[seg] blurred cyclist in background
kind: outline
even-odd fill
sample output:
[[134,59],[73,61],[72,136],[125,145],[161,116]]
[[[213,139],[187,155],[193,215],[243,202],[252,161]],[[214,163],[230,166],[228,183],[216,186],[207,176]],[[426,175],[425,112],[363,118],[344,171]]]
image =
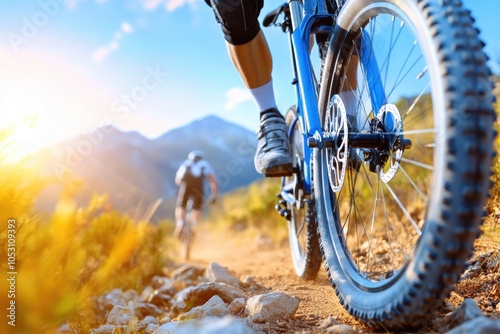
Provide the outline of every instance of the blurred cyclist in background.
[[207,179],[211,189],[211,195],[208,200],[210,202],[215,202],[218,194],[218,185],[216,181],[214,170],[210,163],[204,159],[204,153],[199,150],[195,150],[188,154],[188,159],[184,161],[177,171],[175,179],[176,184],[180,187],[177,198],[175,213],[176,224],[176,228],[174,232],[174,237],[179,237],[186,217],[186,208],[189,200],[192,200],[191,214],[190,219],[193,228],[199,220],[201,215],[201,209],[204,202],[204,183]]

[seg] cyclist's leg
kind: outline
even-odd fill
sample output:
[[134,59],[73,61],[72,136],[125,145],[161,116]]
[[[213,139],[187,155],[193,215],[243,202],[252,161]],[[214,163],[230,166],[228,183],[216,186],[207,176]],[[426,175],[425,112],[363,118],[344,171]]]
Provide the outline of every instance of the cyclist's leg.
[[272,63],[272,58],[265,38],[260,28],[258,18],[263,4],[263,0],[210,0],[213,9],[217,19],[221,26],[227,46],[229,55],[247,88],[251,89],[263,86],[271,81]]
[[228,50],[232,60],[239,72],[245,84],[249,89],[260,112],[261,126],[259,133],[259,140],[257,150],[254,161],[256,169],[259,173],[271,176],[275,174],[279,176],[291,169],[291,163],[292,161],[290,152],[286,124],[282,115],[278,110],[275,100],[271,74],[272,70],[272,59],[264,34],[260,30],[257,35],[248,43],[240,45],[233,45],[228,42]]
[[230,57],[241,76],[246,86],[250,89],[261,87],[270,82],[272,78],[272,57],[265,37],[260,28],[256,35],[249,41],[244,44],[232,44],[229,42],[226,43]]
[[194,235],[194,229],[201,217],[201,211],[203,203],[203,189],[202,187],[198,189],[193,189],[193,196],[191,197],[192,201],[192,205],[190,213],[190,219],[189,219],[191,226],[191,234]]
[[211,5],[222,28],[227,44],[228,52],[233,63],[240,74],[244,83],[251,93],[261,113],[261,129],[259,133],[259,141],[255,161],[255,166],[258,172],[271,176],[279,176],[291,170],[291,160],[286,125],[283,117],[277,109],[272,82],[272,57],[264,35],[260,28],[258,17],[263,4],[263,0],[211,0]]
[[174,231],[174,235],[177,239],[179,237],[186,217],[186,207],[189,196],[188,190],[186,184],[182,184],[179,190],[177,198],[175,213],[176,226]]

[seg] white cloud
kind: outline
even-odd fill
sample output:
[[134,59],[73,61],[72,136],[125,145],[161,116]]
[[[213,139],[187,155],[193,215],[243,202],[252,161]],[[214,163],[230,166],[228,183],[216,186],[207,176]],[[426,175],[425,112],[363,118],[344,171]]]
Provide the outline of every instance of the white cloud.
[[[133,32],[133,26],[127,22],[123,22],[121,25],[120,30],[115,32],[113,40],[109,44],[105,46],[100,47],[94,51],[91,57],[94,62],[98,62],[102,61],[119,48],[119,41],[123,38],[123,34],[129,34]],[[105,0],[95,0],[98,1],[107,1]]]
[[76,8],[77,4],[82,1],[80,0],[70,0],[66,1],[66,4],[67,8],[73,9]]
[[[198,0],[135,0],[140,3],[145,10],[150,11],[157,9],[159,6],[163,6],[167,11],[171,12],[188,4],[192,10],[196,9],[198,4]],[[66,0],[66,7],[71,9],[75,9],[80,3],[88,0]],[[97,3],[100,4],[107,2],[109,0],[92,0]]]
[[132,32],[133,30],[132,26],[127,22],[123,22],[121,27],[123,32],[127,34]]
[[191,8],[194,8],[196,1],[197,0],[166,0],[165,3],[165,7],[167,10],[167,11],[171,12],[178,8],[182,7],[185,5],[191,5]]
[[109,45],[101,47],[98,48],[92,55],[92,60],[95,62],[99,62],[105,59],[110,54],[115,50],[116,50],[119,46],[117,42],[113,41]]
[[[66,7],[70,9],[75,9],[81,1],[82,2],[86,0],[67,0],[66,3]],[[95,0],[96,3],[101,4],[106,2],[108,0]]]
[[157,8],[163,1],[164,0],[140,0],[140,1],[145,9],[148,10],[153,10]]
[[252,99],[252,97],[248,89],[243,88],[239,87],[235,87],[230,89],[230,90],[226,92],[226,98],[225,109],[228,110],[232,110],[238,105],[244,102],[248,101]]
[[149,11],[154,10],[161,5],[168,11],[170,12],[174,11],[179,8],[183,7],[185,5],[189,5],[192,9],[196,9],[198,0],[139,0],[145,9]]

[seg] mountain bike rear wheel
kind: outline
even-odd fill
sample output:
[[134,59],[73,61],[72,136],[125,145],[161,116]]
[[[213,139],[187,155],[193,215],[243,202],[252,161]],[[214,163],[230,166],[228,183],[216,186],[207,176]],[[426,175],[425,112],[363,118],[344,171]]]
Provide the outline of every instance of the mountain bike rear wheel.
[[303,188],[304,156],[304,149],[303,137],[301,131],[301,121],[297,116],[296,108],[292,106],[287,113],[285,119],[289,129],[290,147],[292,152],[294,172],[292,176],[282,178],[282,189],[285,194],[281,196],[290,196],[291,200],[283,199],[282,203],[286,204],[289,213],[288,222],[289,241],[293,264],[297,275],[302,279],[309,280],[315,278],[322,263],[322,257],[320,252],[314,203],[313,197],[309,194],[305,193]]
[[[489,189],[493,151],[495,113],[493,108],[492,85],[486,57],[469,13],[458,0],[427,0],[354,0],[346,2],[340,10],[323,67],[319,104],[323,131],[336,138],[335,144],[327,148],[314,150],[314,182],[321,245],[329,276],[341,303],[352,315],[372,325],[393,328],[424,325],[449,292],[463,270],[477,235]],[[371,135],[369,144],[359,141],[363,134]]]

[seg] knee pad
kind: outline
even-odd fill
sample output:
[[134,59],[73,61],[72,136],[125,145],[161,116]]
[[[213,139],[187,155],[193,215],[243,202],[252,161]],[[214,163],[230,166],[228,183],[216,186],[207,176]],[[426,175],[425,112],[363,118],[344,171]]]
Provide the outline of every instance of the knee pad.
[[258,21],[258,17],[263,6],[263,0],[209,0],[210,4],[213,9],[217,19],[220,24],[225,37],[226,41],[233,45],[240,45],[250,42],[260,32],[260,26]]

